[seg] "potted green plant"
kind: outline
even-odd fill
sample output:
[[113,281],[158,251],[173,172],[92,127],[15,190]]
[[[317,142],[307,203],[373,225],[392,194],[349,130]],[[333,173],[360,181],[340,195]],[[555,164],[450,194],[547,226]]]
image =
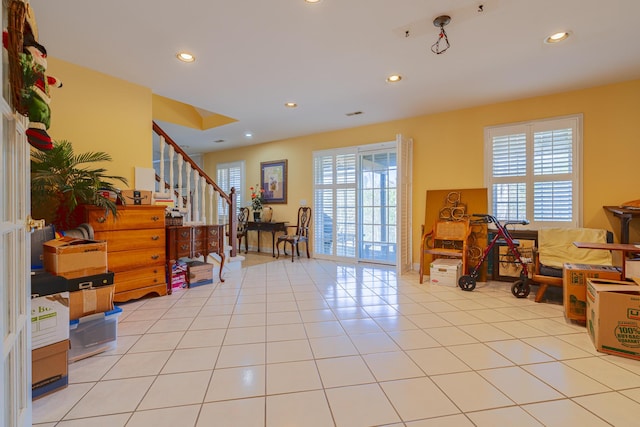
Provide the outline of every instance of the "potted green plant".
[[117,209],[116,201],[102,195],[104,191],[120,194],[112,183],[116,181],[127,185],[127,179],[120,176],[108,175],[105,168],[90,165],[99,162],[112,161],[111,156],[104,152],[91,152],[75,155],[71,142],[64,140],[55,142],[53,149],[46,151],[31,150],[31,200],[32,216],[39,219],[44,218],[48,224],[53,224],[58,230],[66,230],[76,227],[81,222],[77,213],[77,206],[87,204],[103,207],[116,217]]

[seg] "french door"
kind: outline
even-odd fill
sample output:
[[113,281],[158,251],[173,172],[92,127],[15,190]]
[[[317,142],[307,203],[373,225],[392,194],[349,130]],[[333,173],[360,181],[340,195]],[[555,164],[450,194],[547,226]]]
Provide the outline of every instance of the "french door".
[[31,426],[31,344],[30,321],[30,264],[27,260],[30,242],[26,227],[30,201],[29,158],[29,148],[25,136],[26,118],[14,115],[6,101],[5,93],[0,103],[2,117],[0,128],[2,139],[0,146],[0,327],[2,342],[2,365],[0,369],[0,382],[2,389],[0,401],[0,426]]
[[411,270],[411,212],[410,208],[411,140],[404,139],[399,135],[396,141],[385,143],[318,152],[314,153],[314,255],[321,258],[341,258],[355,261],[372,262],[395,265],[399,271]]
[[397,252],[397,158],[394,146],[393,149],[383,148],[370,152],[359,153],[359,180],[358,229],[359,243],[358,248],[359,260],[395,265]]
[[[0,148],[0,330],[2,362],[0,369],[0,425],[9,427],[20,426],[31,426],[31,342],[30,319],[30,259],[26,258],[30,248],[30,242],[26,227],[30,204],[29,149],[25,134],[27,120],[22,116],[14,114],[9,104],[10,97],[7,70],[7,56],[5,52],[0,69],[0,79],[2,83],[2,97],[0,97],[0,133],[1,137]],[[3,2],[1,13],[3,28],[7,28],[7,3]]]

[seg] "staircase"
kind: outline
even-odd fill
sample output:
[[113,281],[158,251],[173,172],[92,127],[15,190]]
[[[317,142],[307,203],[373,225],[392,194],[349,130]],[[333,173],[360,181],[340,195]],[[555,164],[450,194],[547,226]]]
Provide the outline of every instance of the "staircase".
[[[154,168],[156,172],[156,187],[155,191],[156,199],[171,200],[166,204],[171,204],[170,208],[175,212],[179,212],[182,216],[184,225],[196,225],[229,224],[226,228],[230,232],[224,248],[225,259],[223,273],[240,269],[244,257],[237,253],[237,240],[236,236],[237,222],[237,205],[235,189],[231,188],[228,194],[215,183],[187,153],[154,122],[153,126],[154,138]],[[217,253],[213,253],[199,259],[214,266],[214,277],[216,277],[222,261]]]

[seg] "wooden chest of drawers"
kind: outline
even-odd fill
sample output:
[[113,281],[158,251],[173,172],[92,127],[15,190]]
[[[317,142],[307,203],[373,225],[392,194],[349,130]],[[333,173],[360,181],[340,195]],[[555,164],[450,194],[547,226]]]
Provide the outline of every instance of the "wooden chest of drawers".
[[115,219],[110,215],[105,215],[105,210],[95,207],[85,207],[85,221],[93,227],[96,240],[106,240],[108,269],[114,272],[115,293],[114,302],[124,302],[151,294],[166,295],[167,291],[165,272],[165,243],[164,206],[144,206],[134,206],[118,207],[119,216]]
[[180,258],[197,258],[204,255],[205,259],[209,253],[217,253],[221,258],[221,262],[219,276],[220,281],[225,281],[222,278],[222,271],[224,263],[224,225],[199,225],[197,226],[170,226],[166,227],[166,236],[167,242],[166,251],[168,271],[171,271],[174,263]]

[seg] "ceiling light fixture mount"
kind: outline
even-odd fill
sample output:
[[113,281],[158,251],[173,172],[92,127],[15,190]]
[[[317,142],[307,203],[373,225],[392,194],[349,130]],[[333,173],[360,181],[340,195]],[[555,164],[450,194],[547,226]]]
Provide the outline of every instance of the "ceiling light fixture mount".
[[397,74],[395,74],[387,77],[386,80],[387,82],[392,83],[399,82],[401,79],[402,81],[402,76]]
[[193,62],[195,61],[195,57],[193,54],[186,52],[179,52],[176,56],[180,61],[188,63]]
[[[451,17],[447,15],[442,15],[435,18],[433,22],[433,25],[440,28],[440,32],[437,40],[431,47],[431,51],[436,54],[441,54],[445,52],[451,46],[448,40],[447,33],[443,28],[451,22]],[[441,47],[441,41],[444,44]]]
[[571,34],[569,31],[565,31],[561,32],[558,32],[553,34],[549,36],[545,39],[545,43],[550,44],[554,44],[559,43],[567,39]]

